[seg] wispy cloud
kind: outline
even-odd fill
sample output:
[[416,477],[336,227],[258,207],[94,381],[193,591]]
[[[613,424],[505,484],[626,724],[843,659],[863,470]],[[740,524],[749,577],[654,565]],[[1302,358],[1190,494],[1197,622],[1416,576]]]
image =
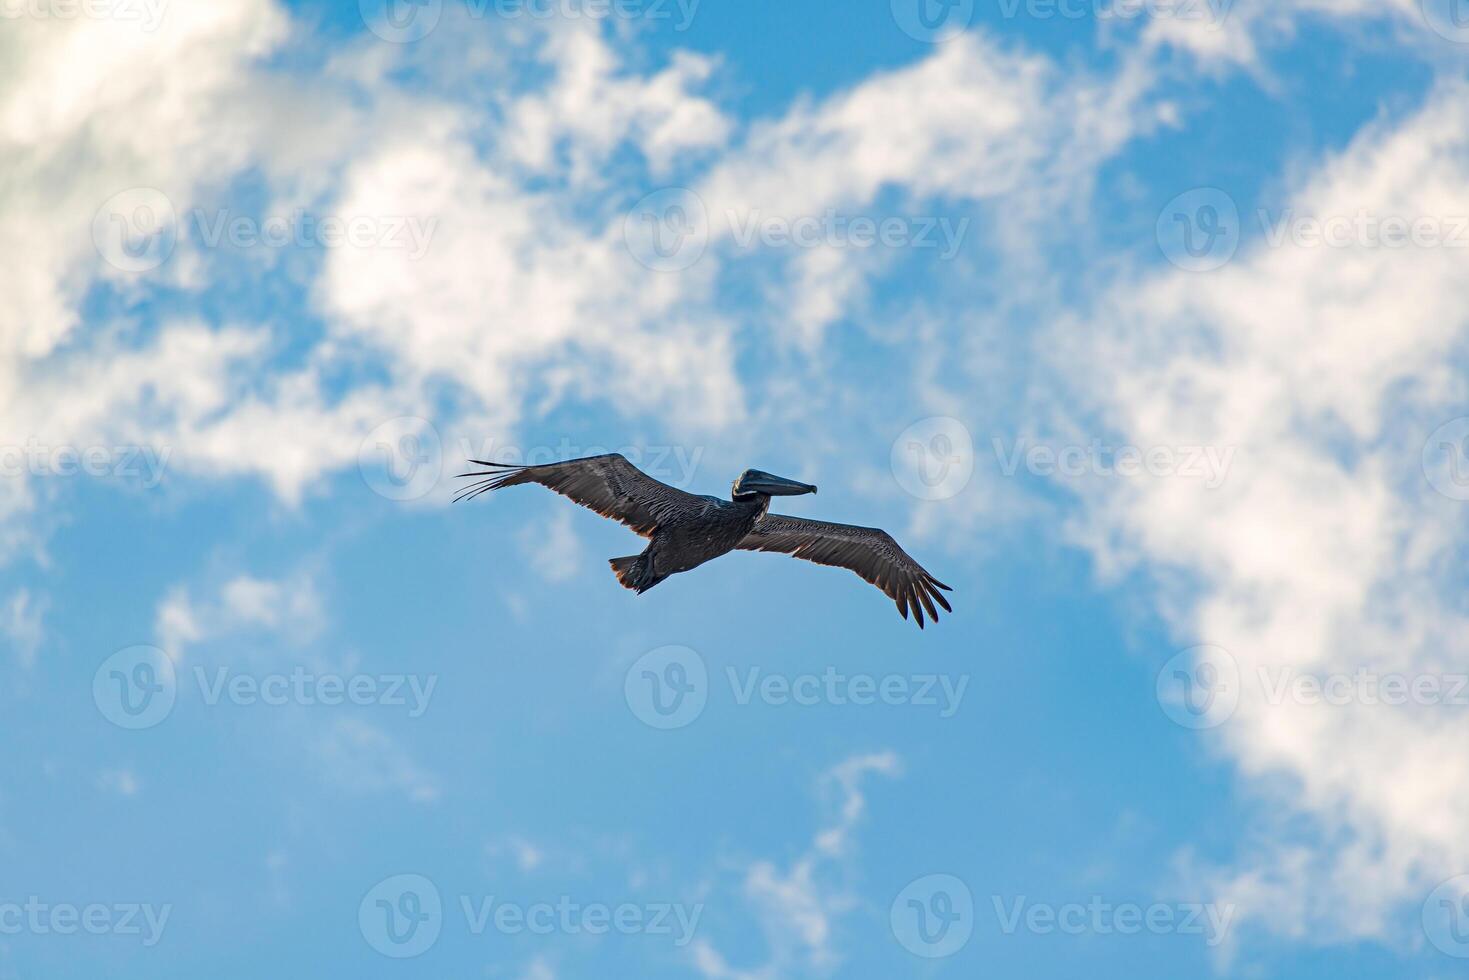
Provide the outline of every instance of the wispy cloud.
[[135,796],[142,788],[135,772],[130,769],[114,769],[101,772],[98,776],[98,786],[105,791],[126,797]]
[[832,874],[852,860],[856,851],[851,838],[866,809],[861,782],[870,775],[897,776],[901,768],[899,758],[891,751],[849,757],[820,776],[817,789],[826,794],[835,789],[835,815],[831,824],[817,832],[806,849],[785,868],[770,860],[755,860],[746,869],[740,891],[764,933],[769,952],[767,962],[757,967],[734,967],[712,940],[699,939],[691,946],[693,965],[709,980],[774,980],[781,977],[830,973],[842,959],[834,938],[835,920],[856,906],[857,896]]
[[[1430,434],[1463,413],[1462,348],[1469,322],[1469,249],[1383,246],[1364,240],[1331,247],[1256,233],[1229,265],[1209,273],[1152,272],[1118,288],[1066,334],[1092,353],[1078,391],[1095,424],[1141,444],[1240,446],[1226,481],[1214,490],[1179,479],[1109,480],[1090,487],[1074,534],[1110,573],[1145,565],[1159,577],[1179,644],[1219,643],[1238,666],[1238,706],[1229,719],[1200,738],[1225,750],[1280,809],[1262,819],[1242,866],[1209,873],[1218,892],[1258,925],[1294,936],[1390,938],[1396,908],[1421,902],[1433,884],[1469,861],[1461,829],[1469,820],[1469,765],[1455,748],[1463,732],[1455,716],[1420,707],[1391,708],[1359,697],[1341,705],[1272,698],[1269,679],[1285,669],[1307,675],[1444,675],[1465,660],[1466,615],[1457,585],[1463,579],[1463,503],[1433,488],[1460,461],[1458,438],[1430,446]],[[1323,161],[1287,198],[1296,213],[1320,217],[1469,215],[1463,88],[1452,84],[1408,120],[1369,127],[1341,155]]]
[[358,719],[344,718],[335,721],[319,736],[313,747],[313,752],[327,778],[340,788],[354,794],[400,793],[415,803],[434,803],[440,794],[437,778],[419,765],[390,734],[378,727]]
[[530,565],[547,582],[556,583],[569,581],[587,567],[580,540],[575,531],[570,509],[559,507],[543,519],[524,528],[518,536],[520,546]]
[[17,662],[25,669],[34,665],[45,638],[44,618],[48,607],[48,601],[43,597],[37,597],[26,587],[17,590],[0,604],[0,634],[7,639],[13,650]]
[[188,587],[176,587],[160,603],[155,615],[155,629],[159,644],[174,660],[182,660],[188,648],[215,638],[251,631],[276,634],[298,648],[309,644],[322,627],[324,620],[322,602],[310,577],[303,573],[288,580],[268,580],[245,575],[238,575],[222,583],[215,594],[196,599]]

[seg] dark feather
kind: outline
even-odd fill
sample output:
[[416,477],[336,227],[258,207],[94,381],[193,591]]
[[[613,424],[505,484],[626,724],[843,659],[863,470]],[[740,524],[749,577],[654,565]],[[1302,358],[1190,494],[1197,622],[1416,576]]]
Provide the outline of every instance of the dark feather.
[[950,587],[938,581],[904,551],[887,532],[877,529],[804,519],[767,513],[738,547],[743,550],[780,552],[819,564],[848,568],[891,597],[906,620],[910,609],[920,629],[925,625],[924,611],[933,622],[939,619],[934,600],[948,612],[953,610],[938,590],[952,591]]
[[709,505],[705,499],[671,487],[643,473],[619,453],[602,455],[543,465],[519,466],[475,460],[469,461],[487,469],[458,475],[462,477],[476,477],[480,480],[461,490],[455,501],[469,499],[488,491],[528,483],[541,484],[602,515],[619,521],[645,537],[651,537],[659,526],[682,519],[693,519]]

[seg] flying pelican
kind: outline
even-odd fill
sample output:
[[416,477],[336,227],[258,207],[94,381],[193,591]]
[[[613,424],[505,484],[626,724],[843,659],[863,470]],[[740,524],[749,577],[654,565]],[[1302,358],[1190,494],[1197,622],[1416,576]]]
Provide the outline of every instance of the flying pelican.
[[817,487],[750,468],[733,482],[730,500],[687,493],[655,480],[632,465],[622,454],[612,453],[550,464],[521,466],[470,459],[486,469],[457,476],[479,478],[456,495],[455,502],[509,486],[538,483],[608,518],[616,519],[651,542],[641,554],[609,560],[620,584],[641,594],[668,577],[735,550],[780,552],[820,564],[848,568],[891,597],[906,620],[911,608],[919,628],[924,627],[924,610],[936,622],[938,615],[934,603],[953,611],[939,590],[953,590],[935,579],[882,530],[767,513],[771,497],[816,494]]

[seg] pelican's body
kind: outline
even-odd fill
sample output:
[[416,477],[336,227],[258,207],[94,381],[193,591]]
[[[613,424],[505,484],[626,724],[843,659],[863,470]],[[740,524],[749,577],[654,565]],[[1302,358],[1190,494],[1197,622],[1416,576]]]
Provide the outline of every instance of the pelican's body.
[[484,478],[461,493],[461,498],[517,484],[540,483],[605,516],[616,518],[650,541],[641,554],[609,560],[620,584],[641,594],[673,574],[682,573],[733,550],[779,551],[822,564],[848,567],[892,597],[905,619],[911,609],[920,628],[924,623],[924,609],[936,620],[935,602],[952,611],[939,589],[947,590],[881,530],[768,514],[771,497],[816,493],[816,486],[748,469],[733,483],[730,500],[690,494],[653,480],[616,453],[540,466],[521,467],[471,460],[487,470],[460,475]]
[[710,496],[701,496],[703,506],[686,520],[673,521],[659,528],[652,536],[649,545],[640,556],[612,560],[612,565],[622,583],[639,592],[645,591],[672,574],[687,571],[737,548],[768,509],[769,497],[756,501],[724,500]]

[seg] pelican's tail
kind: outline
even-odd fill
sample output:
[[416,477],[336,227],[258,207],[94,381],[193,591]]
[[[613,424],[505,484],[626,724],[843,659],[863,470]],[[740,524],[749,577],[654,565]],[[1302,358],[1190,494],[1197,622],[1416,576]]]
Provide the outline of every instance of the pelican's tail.
[[650,557],[645,553],[640,555],[611,559],[609,562],[621,585],[640,594],[660,582],[665,576],[656,575],[653,571]]

